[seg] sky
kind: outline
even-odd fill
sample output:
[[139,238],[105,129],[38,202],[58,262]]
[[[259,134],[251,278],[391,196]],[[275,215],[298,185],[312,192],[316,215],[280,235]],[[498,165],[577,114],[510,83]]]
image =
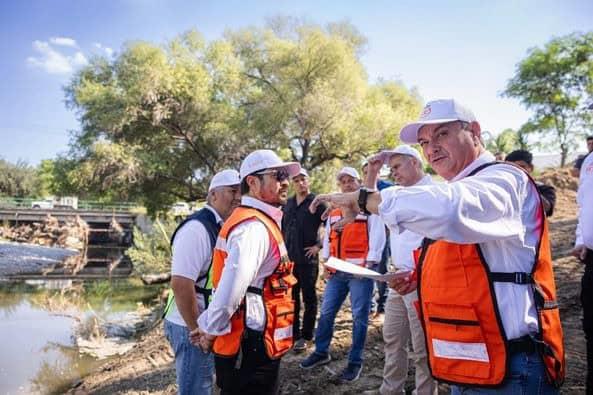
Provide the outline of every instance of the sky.
[[433,1],[290,1],[277,0],[273,1],[125,0],[8,0],[0,2],[0,157],[13,163],[21,160],[33,165],[67,151],[71,131],[80,129],[76,113],[65,105],[64,88],[78,69],[86,64],[93,55],[114,57],[126,42],[140,40],[161,44],[190,29],[197,29],[209,40],[219,39],[225,30],[264,25],[267,18],[280,15],[299,17],[321,24],[346,20],[354,24],[370,42],[362,59],[371,83],[381,78],[401,80],[407,87],[415,87],[425,101],[436,98],[455,98],[473,110],[483,129],[496,134],[506,128],[519,128],[531,116],[518,101],[499,96],[520,60],[525,57],[529,48],[541,47],[553,37],[593,30],[593,1],[585,0]]

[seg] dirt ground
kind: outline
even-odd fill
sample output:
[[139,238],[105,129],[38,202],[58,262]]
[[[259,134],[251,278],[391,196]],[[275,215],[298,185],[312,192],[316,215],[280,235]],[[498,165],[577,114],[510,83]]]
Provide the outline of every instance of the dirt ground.
[[[584,373],[586,369],[585,343],[581,327],[581,311],[579,299],[580,283],[583,267],[574,258],[567,256],[574,243],[574,237],[576,210],[574,190],[559,190],[556,213],[550,222],[551,238],[553,244],[555,271],[565,339],[567,362],[567,378],[561,392],[565,394],[584,393]],[[370,323],[365,351],[364,369],[360,379],[353,384],[339,384],[335,377],[346,364],[351,336],[351,310],[346,303],[336,319],[334,337],[331,348],[332,362],[320,368],[306,371],[299,368],[298,364],[305,354],[288,353],[283,359],[281,367],[281,393],[286,394],[360,394],[378,388],[382,380],[383,358],[383,345],[381,331],[382,321],[374,321]],[[108,363],[95,373],[87,377],[72,390],[72,394],[92,393],[97,394],[123,393],[128,394],[176,394],[175,375],[172,352],[163,335],[162,323],[153,330],[145,334],[130,352],[118,359]],[[406,389],[408,394],[413,390],[413,367],[410,367]],[[448,393],[447,385],[440,385],[439,393]]]

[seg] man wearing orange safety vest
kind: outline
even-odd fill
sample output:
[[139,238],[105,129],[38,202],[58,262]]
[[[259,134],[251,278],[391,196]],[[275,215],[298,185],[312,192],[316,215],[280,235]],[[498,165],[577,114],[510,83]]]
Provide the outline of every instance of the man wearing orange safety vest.
[[[300,367],[309,369],[331,362],[329,348],[333,334],[333,328],[335,317],[346,297],[350,293],[353,320],[352,335],[352,345],[347,366],[340,374],[340,379],[348,383],[358,379],[362,370],[363,354],[368,325],[374,281],[367,278],[356,278],[347,273],[338,272],[330,275],[324,291],[323,300],[315,338],[315,351],[301,362]],[[354,264],[370,268],[376,265],[380,261],[385,243],[385,234],[384,225],[377,215],[358,215],[353,223],[349,224],[342,228],[336,225],[341,219],[341,211],[337,209],[331,212],[327,220],[326,229],[323,246],[322,258],[326,260],[331,256],[339,258]],[[358,173],[353,167],[344,167],[337,175],[338,183],[342,192],[352,192],[360,189],[360,178]]]
[[[360,210],[377,213],[394,232],[409,230],[425,236],[415,273],[401,276],[393,285],[402,294],[418,289],[420,318],[424,329],[431,373],[436,379],[452,384],[452,394],[467,393],[557,393],[565,374],[564,348],[552,266],[548,227],[541,200],[535,184],[523,170],[516,166],[499,162],[482,146],[480,126],[473,113],[453,99],[430,101],[421,113],[419,121],[405,126],[399,134],[403,142],[419,144],[432,168],[449,182],[400,188],[389,188],[378,193],[369,188],[348,194],[319,195],[311,208],[319,202],[328,202],[342,208],[346,221],[351,221]],[[370,160],[369,179],[379,171],[383,163],[379,156]]]
[[276,394],[278,390],[278,376],[280,359],[293,345],[292,335],[294,310],[292,287],[297,281],[292,274],[292,262],[289,262],[280,227],[282,216],[281,206],[287,202],[289,179],[300,172],[300,164],[293,162],[285,163],[271,150],[259,150],[251,153],[243,161],[240,168],[242,202],[225,222],[218,236],[212,265],[213,295],[211,302],[198,321],[199,328],[192,332],[192,341],[204,350],[212,350],[215,356],[216,382],[222,394]]

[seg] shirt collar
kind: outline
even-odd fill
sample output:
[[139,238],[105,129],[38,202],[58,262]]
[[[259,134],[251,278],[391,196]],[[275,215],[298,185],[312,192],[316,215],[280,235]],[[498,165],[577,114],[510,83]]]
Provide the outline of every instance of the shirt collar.
[[426,174],[417,182],[417,183],[412,186],[416,186],[432,184],[432,178],[430,175]]
[[470,173],[481,165],[495,161],[494,155],[487,151],[485,151],[464,169],[453,178],[450,182],[457,181],[465,177]]
[[216,210],[212,207],[209,205],[207,204],[203,207],[209,210],[214,214],[217,224],[219,224],[223,222],[223,220]]
[[283,213],[281,209],[268,204],[258,199],[247,196],[243,196],[241,199],[241,204],[247,206],[253,207],[262,211],[269,216],[281,227],[281,222]]

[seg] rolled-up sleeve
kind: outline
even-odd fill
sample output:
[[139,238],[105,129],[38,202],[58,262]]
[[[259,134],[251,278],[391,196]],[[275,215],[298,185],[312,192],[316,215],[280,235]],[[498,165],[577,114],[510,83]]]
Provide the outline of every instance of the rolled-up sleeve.
[[252,220],[238,225],[231,233],[227,241],[227,248],[228,254],[219,284],[215,291],[211,302],[198,321],[199,327],[208,334],[219,336],[229,333],[231,329],[230,321],[232,316],[239,307],[246,293],[249,286],[253,281],[270,248],[269,234],[264,224],[256,220]]
[[380,216],[376,215],[371,215],[368,217],[369,237],[369,250],[366,259],[368,261],[372,261],[377,262],[381,261],[382,255],[385,245],[386,239],[385,226]]
[[450,183],[439,183],[401,188],[394,187],[381,190],[382,201],[379,207],[379,215],[392,231],[400,232],[406,229],[432,239],[440,239],[458,243],[470,244],[523,236],[524,231],[521,216],[522,203],[527,193],[528,178],[522,171],[506,166],[492,166],[475,175]]

